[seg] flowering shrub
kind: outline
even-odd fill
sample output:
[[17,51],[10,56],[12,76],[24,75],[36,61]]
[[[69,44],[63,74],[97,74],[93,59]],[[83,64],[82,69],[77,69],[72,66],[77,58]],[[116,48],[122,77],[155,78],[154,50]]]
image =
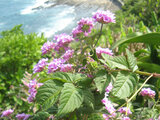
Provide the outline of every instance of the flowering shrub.
[[[160,78],[160,74],[140,71],[139,66],[137,64],[137,59],[132,52],[127,49],[124,52],[125,56],[117,56],[113,49],[109,48],[100,47],[98,42],[102,33],[103,24],[115,23],[115,15],[109,11],[98,11],[93,16],[93,18],[83,18],[78,22],[78,26],[72,31],[72,35],[62,34],[54,36],[55,43],[51,42],[44,43],[42,47],[42,55],[48,55],[48,58],[43,58],[33,67],[33,73],[29,82],[25,81],[23,82],[28,88],[28,102],[34,106],[29,110],[29,114],[22,113],[16,115],[16,118],[24,120],[28,119],[35,120],[75,120],[123,120],[138,119],[142,120],[149,119],[158,119],[159,113],[157,105],[159,101],[158,92],[159,87],[153,87],[153,91],[149,88],[145,88],[145,86],[152,86],[147,83],[151,78]],[[92,31],[95,24],[101,24],[101,28],[99,34],[92,34]],[[118,42],[114,45],[123,43],[124,41]],[[10,116],[8,115],[2,115],[3,118]]]

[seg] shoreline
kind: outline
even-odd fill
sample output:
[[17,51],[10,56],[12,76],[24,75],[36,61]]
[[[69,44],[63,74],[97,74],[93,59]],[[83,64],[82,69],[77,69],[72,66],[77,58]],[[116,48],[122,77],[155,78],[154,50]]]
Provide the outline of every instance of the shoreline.
[[[84,6],[84,10],[85,9],[89,8],[88,9],[95,7],[99,9],[105,10],[109,10],[113,12],[117,11],[118,10],[122,8],[120,7],[124,4],[119,0],[45,0],[47,1],[43,3],[48,4],[53,3],[55,4],[50,6],[47,8],[55,7],[53,6],[60,5],[66,5],[75,6],[77,8],[81,7],[82,9]],[[34,9],[38,9],[42,7],[40,6],[36,8],[32,8]]]

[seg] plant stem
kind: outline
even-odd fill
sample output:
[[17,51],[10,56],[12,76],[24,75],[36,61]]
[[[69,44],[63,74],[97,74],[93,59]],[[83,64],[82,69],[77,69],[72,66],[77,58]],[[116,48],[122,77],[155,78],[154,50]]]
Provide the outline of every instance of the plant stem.
[[137,91],[132,95],[130,99],[128,99],[126,103],[123,104],[119,107],[112,113],[111,114],[111,115],[117,111],[120,110],[118,109],[124,106],[130,102],[137,94],[142,88],[151,77],[153,77],[153,74],[151,74],[145,81]]
[[[141,75],[147,76],[151,76],[152,74],[152,77],[160,78],[160,74],[156,73],[143,72],[143,71],[136,70],[135,72],[134,70],[134,73]],[[132,72],[131,70],[122,69],[118,69],[114,70],[106,69],[110,72],[116,72],[123,71]]]
[[130,102],[137,94],[142,88],[151,77],[153,77],[153,74],[151,74],[145,81],[138,90],[134,93],[130,99],[129,98],[127,102]]
[[94,46],[95,48],[100,38],[102,33],[103,24],[102,22],[99,35],[97,40]]

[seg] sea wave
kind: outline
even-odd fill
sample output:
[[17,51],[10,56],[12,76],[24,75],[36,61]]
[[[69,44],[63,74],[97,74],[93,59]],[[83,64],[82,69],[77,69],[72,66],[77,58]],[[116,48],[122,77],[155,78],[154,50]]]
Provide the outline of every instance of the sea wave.
[[29,14],[33,13],[41,9],[47,8],[52,6],[56,3],[52,2],[47,1],[49,0],[35,0],[35,1],[32,5],[28,6],[22,10],[21,10],[20,14],[21,13],[22,15]]
[[46,27],[39,30],[38,32],[40,33],[44,33],[44,36],[48,38],[51,38],[54,34],[55,36],[55,33],[62,30],[72,23],[72,21],[76,18],[63,18],[65,19],[61,19],[55,23],[51,23],[53,24],[49,23],[51,24],[47,25],[51,27]]

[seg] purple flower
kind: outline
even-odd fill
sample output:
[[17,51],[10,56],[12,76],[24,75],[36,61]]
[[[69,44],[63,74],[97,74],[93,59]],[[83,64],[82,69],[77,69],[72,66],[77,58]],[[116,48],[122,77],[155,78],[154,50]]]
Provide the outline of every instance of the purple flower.
[[64,50],[68,50],[68,44],[74,40],[71,36],[64,33],[63,34],[57,35],[56,35],[54,39],[57,41],[56,44],[56,45],[54,49],[57,51],[59,51],[62,47]]
[[107,54],[111,56],[113,55],[112,50],[107,49],[109,48],[104,48],[98,47],[96,49],[96,53],[99,58],[101,58],[101,55],[102,53]]
[[46,54],[52,50],[53,48],[54,50],[55,44],[55,43],[47,41],[46,44],[45,42],[41,49],[42,51],[42,55]]
[[128,115],[132,114],[131,110],[129,108],[125,107],[121,107],[118,111],[123,114],[126,114],[126,110],[127,111],[127,115]]
[[122,120],[130,120],[130,118],[128,117],[123,117]]
[[116,111],[112,103],[110,102],[112,101],[108,101],[110,100],[106,97],[105,96],[103,100],[102,98],[102,103],[104,104],[106,109],[111,115],[111,116],[115,117],[116,115],[115,111]]
[[109,94],[113,87],[111,82],[110,82],[106,89],[105,89],[107,94]]
[[88,36],[89,33],[91,33],[91,31],[94,25],[93,20],[90,18],[82,18],[78,23],[78,29],[82,31],[86,37],[87,36]]
[[28,114],[23,113],[21,114],[17,114],[16,117],[18,120],[26,120],[31,116]]
[[13,113],[15,111],[11,109],[10,109],[8,110],[3,111],[1,117],[6,117]]
[[41,72],[47,64],[48,58],[43,58],[34,66],[33,71],[33,73]]
[[97,11],[98,12],[94,13],[93,17],[97,23],[98,22],[103,24],[112,23],[110,22],[115,23],[115,14],[114,14],[108,10],[106,11],[99,11],[101,10]]
[[83,35],[83,31],[81,30],[77,27],[73,29],[72,32],[73,38],[76,38],[76,40],[80,40],[76,37],[81,37],[79,36]]
[[94,23],[92,19],[90,18],[83,18],[78,22],[78,26],[77,27],[73,29],[72,33],[74,38],[77,37],[82,36],[80,35],[88,36],[89,32],[90,34],[92,29],[93,29],[94,25]]
[[110,116],[106,114],[103,114],[103,118],[106,120],[109,120],[110,118]]
[[66,61],[62,59],[54,59],[53,61],[48,64],[48,73],[52,73],[56,71],[61,68],[61,65]]
[[72,71],[72,66],[74,65],[70,64],[62,64],[60,68],[61,68],[60,71],[63,72],[67,72]]
[[28,92],[30,93],[29,97],[27,99],[29,103],[33,102],[36,96],[37,92],[37,88],[38,88],[44,84],[42,83],[36,83],[38,82],[34,79],[35,80],[31,80],[29,84],[29,88]]
[[63,56],[61,57],[66,61],[67,61],[71,58],[72,58],[74,51],[75,50],[67,50]]
[[156,93],[154,92],[156,91],[154,91],[149,88],[142,88],[141,93],[140,91],[140,95],[144,96],[145,97],[154,98]]

